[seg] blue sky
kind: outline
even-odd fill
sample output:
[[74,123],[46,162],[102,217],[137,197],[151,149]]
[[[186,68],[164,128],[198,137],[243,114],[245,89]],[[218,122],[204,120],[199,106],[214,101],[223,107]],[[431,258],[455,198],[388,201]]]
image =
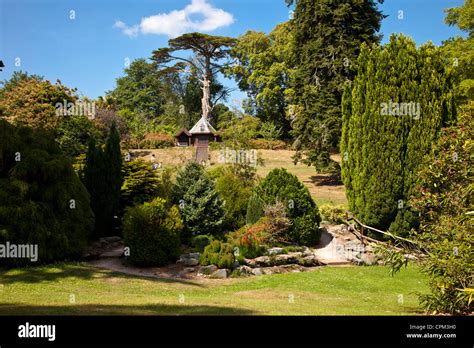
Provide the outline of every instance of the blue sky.
[[[59,79],[69,87],[77,87],[82,94],[94,98],[114,88],[116,78],[121,76],[127,60],[151,56],[152,51],[167,44],[168,39],[185,31],[198,31],[202,28],[213,35],[239,36],[249,29],[268,32],[277,24],[288,20],[289,10],[283,0],[0,0],[0,57],[6,66],[0,75],[0,79],[8,79],[14,70],[21,70],[40,75],[53,82]],[[463,0],[386,0],[380,7],[388,17],[383,21],[381,30],[385,42],[392,32],[401,32],[411,36],[419,45],[430,40],[437,44],[450,37],[463,34],[456,29],[444,24],[444,8],[460,6]],[[235,91],[228,102],[245,97],[243,93]],[[234,86],[231,81],[225,81],[225,85]],[[399,19],[399,11],[403,11],[403,19]]]

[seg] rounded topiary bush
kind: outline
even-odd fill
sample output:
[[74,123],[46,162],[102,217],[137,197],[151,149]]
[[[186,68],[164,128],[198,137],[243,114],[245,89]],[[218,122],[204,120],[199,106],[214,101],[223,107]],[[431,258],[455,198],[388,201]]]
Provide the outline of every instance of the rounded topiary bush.
[[29,258],[0,258],[0,265],[9,267],[51,262],[59,260],[81,258],[94,225],[94,216],[90,207],[90,200],[88,192],[73,169],[71,162],[62,152],[49,132],[23,127],[16,127],[0,119],[0,244],[21,245],[36,245],[38,253],[36,261]]
[[308,189],[300,182],[296,176],[283,169],[273,169],[256,188],[254,193],[267,205],[272,205],[279,201],[283,202],[286,208],[287,216],[291,220],[291,225],[286,234],[288,241],[300,244],[309,245],[313,245],[319,242],[320,235],[319,224],[321,220],[318,208],[311,196]]
[[128,262],[140,266],[161,266],[176,260],[180,254],[180,233],[183,226],[181,218],[177,207],[173,206],[168,209],[165,200],[161,198],[157,198],[151,202],[126,209],[123,224],[123,231],[125,247],[129,248]]

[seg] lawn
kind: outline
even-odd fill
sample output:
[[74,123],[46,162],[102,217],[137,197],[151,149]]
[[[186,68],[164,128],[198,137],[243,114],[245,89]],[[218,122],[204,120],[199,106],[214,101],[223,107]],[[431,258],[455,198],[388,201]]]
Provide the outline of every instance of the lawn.
[[[284,168],[299,178],[299,180],[307,186],[313,198],[318,205],[325,204],[342,204],[347,205],[343,183],[333,176],[326,174],[320,174],[315,171],[314,167],[299,163],[295,165],[292,159],[295,151],[285,150],[257,150],[263,162],[263,166],[257,166],[257,175],[264,178],[273,168]],[[146,160],[150,160],[152,154],[155,154],[157,161],[161,162],[165,165],[181,166],[189,160],[193,158],[193,147],[184,148],[172,147],[171,148],[152,150],[133,150],[132,152]],[[211,163],[218,163],[219,150],[211,151]],[[330,157],[334,160],[340,163],[340,156],[336,154]]]
[[[70,264],[0,271],[0,315],[191,315],[414,315],[421,314],[415,292],[427,292],[426,280],[412,265],[394,277],[389,277],[387,268],[381,266],[321,267],[312,272],[279,274],[246,278],[234,278],[222,280],[168,280],[130,276],[94,267],[84,263]],[[73,296],[76,303],[69,302]]]

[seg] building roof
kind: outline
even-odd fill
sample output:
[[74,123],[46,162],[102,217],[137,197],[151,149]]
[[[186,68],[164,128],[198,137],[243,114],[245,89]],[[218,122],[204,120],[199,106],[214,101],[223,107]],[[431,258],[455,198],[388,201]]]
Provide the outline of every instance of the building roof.
[[218,132],[214,129],[214,128],[209,122],[208,120],[203,117],[201,117],[199,121],[195,124],[189,132],[189,133],[194,134],[214,134]]
[[181,128],[175,135],[175,137],[177,137],[181,135],[183,133],[184,133],[188,136],[191,136],[190,132],[186,129],[185,128]]

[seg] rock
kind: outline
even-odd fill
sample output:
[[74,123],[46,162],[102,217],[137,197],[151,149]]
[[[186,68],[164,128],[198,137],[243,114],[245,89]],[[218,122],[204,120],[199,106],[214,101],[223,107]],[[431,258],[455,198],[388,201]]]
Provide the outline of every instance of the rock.
[[261,269],[259,268],[253,268],[255,269],[251,269],[253,270],[251,271],[253,275],[258,276],[262,275],[263,274]]
[[314,255],[314,252],[310,249],[306,247],[304,251],[302,253],[302,257],[306,257],[309,256]]
[[374,254],[370,253],[363,253],[361,257],[361,262],[366,265],[373,265],[377,263],[377,260]]
[[271,265],[271,258],[268,256],[261,256],[254,259],[253,260],[257,266],[261,266],[266,267]]
[[195,253],[191,253],[187,254],[188,258],[196,259],[199,260],[199,259],[201,255],[201,254],[197,252]]
[[266,255],[278,255],[283,253],[284,251],[284,249],[279,247],[274,247],[269,249],[268,249],[266,253]]
[[195,268],[193,267],[186,267],[188,268],[184,268],[182,272],[183,273],[190,273],[195,271]]
[[182,264],[189,267],[196,266],[200,263],[199,262],[200,253],[191,253],[187,254],[182,254],[177,262],[178,264]]
[[222,279],[227,278],[229,277],[231,273],[229,269],[218,269],[218,270],[214,272],[211,274],[211,278],[218,278]]
[[192,258],[188,258],[190,259],[178,260],[178,264],[179,263],[185,266],[191,267],[193,266],[197,266],[199,264],[199,260]]
[[344,243],[344,246],[345,250],[352,250],[360,252],[364,252],[365,248],[363,244],[358,240],[354,240],[352,241],[351,241]]
[[184,254],[180,255],[179,259],[182,260],[191,259],[195,259],[199,260],[201,254],[199,253],[191,253],[187,254]]
[[311,256],[307,256],[300,259],[299,260],[298,264],[299,264],[306,267],[320,266],[321,264],[319,260],[314,256],[316,255],[309,255]]
[[121,241],[121,238],[118,236],[112,236],[108,237],[104,237],[103,239],[108,243],[113,243]]
[[252,270],[252,268],[248,266],[244,266],[246,265],[238,267],[238,270],[241,275],[253,275]]
[[218,270],[218,267],[214,265],[209,265],[207,266],[203,266],[199,267],[198,272],[198,274],[205,275],[209,275],[213,273]]
[[244,262],[244,264],[252,268],[253,268],[257,267],[256,263],[254,259],[247,259],[245,258],[243,262]]
[[270,275],[274,273],[275,273],[274,268],[272,267],[265,267],[267,268],[262,268],[261,270],[264,275]]
[[292,253],[284,255],[278,255],[275,257],[275,261],[274,264],[277,265],[291,264],[298,263],[298,259],[301,258],[302,254],[301,252],[296,252]]

